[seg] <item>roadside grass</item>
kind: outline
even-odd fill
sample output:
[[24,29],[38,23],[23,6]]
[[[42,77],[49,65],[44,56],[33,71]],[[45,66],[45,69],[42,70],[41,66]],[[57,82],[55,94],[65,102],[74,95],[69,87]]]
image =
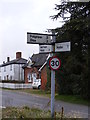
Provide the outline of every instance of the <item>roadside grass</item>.
[[[90,101],[83,99],[78,95],[58,95],[56,92],[55,96],[55,100],[60,100],[66,102],[77,104],[88,105],[89,105],[89,103]],[[49,97],[50,99],[51,95],[51,91],[47,91],[35,89],[20,89],[18,90],[12,90],[15,91],[23,92],[33,94],[40,96]],[[11,89],[6,89],[9,90]]]
[[87,105],[88,106],[89,105],[89,101],[87,100],[82,99],[79,95],[60,95],[56,94],[55,97],[56,100],[59,100],[71,103],[78,104]]
[[51,91],[46,91],[38,89],[13,89],[5,88],[1,88],[4,90],[10,90],[18,92],[23,92],[33,94],[40,96],[50,97],[51,93]]
[[64,115],[60,112],[58,113],[59,112],[55,112],[54,117],[55,118],[51,118],[51,111],[46,111],[35,108],[29,108],[28,106],[24,106],[22,107],[11,107],[3,108],[2,111],[2,120],[35,120],[33,119],[38,120],[79,120],[80,116],[77,117],[77,115],[73,115],[73,116],[68,118],[68,117]]
[[47,91],[36,89],[24,89],[19,91],[24,92],[34,94],[42,96],[50,97],[51,93],[51,91]]
[[[3,119],[1,120],[4,120],[4,118],[10,118],[8,119],[13,118],[13,119],[16,118],[22,118],[20,119],[26,118],[30,118],[28,119],[33,118],[51,118],[51,112],[49,111],[45,111],[35,108],[30,108],[26,106],[22,107],[11,107],[3,108],[2,111],[2,117]],[[61,114],[57,113],[56,113],[55,117],[57,118],[61,118]]]

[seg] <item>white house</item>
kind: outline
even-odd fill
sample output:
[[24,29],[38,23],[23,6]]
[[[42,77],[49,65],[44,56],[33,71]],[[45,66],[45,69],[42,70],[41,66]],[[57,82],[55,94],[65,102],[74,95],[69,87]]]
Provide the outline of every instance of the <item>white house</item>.
[[7,57],[7,62],[2,62],[4,63],[0,65],[0,80],[13,80],[20,81],[24,81],[24,69],[22,67],[26,62],[27,64],[27,60],[23,58],[22,57],[22,53],[21,52],[17,52],[16,55],[16,59],[10,61],[10,59],[11,58]]

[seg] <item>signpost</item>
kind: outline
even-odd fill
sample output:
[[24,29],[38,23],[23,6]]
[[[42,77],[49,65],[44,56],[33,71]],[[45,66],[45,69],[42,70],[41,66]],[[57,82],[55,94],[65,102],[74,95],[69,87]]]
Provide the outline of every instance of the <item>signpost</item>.
[[64,42],[60,43],[55,43],[55,52],[59,52],[70,51],[70,42]]
[[[71,49],[71,43],[69,42],[56,43],[56,39],[55,34],[49,34],[33,33],[27,32],[27,43],[30,44],[39,44],[39,53],[46,53],[61,52],[70,51]],[[58,70],[59,69],[61,65],[61,61],[57,57],[52,55],[52,57],[49,62],[49,65],[51,69],[51,116],[53,119],[54,115],[54,109],[55,93],[55,70]]]
[[52,45],[39,45],[39,53],[49,53],[53,52],[53,48]]
[[49,34],[45,34],[37,33],[33,33],[27,32],[27,43],[30,44],[51,44],[52,41],[51,36],[53,35]]

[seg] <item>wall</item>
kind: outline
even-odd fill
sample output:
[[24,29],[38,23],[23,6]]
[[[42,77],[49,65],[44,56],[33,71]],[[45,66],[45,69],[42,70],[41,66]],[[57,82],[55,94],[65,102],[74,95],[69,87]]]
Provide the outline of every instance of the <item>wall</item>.
[[20,80],[18,81],[24,80],[24,69],[21,67],[25,64],[14,64],[14,79],[16,80]]
[[8,88],[15,89],[19,89],[22,88],[20,89],[27,88],[32,88],[32,84],[19,84],[7,83],[0,83],[0,88]]
[[41,89],[45,90],[45,88],[47,81],[47,71],[46,66],[42,69],[41,74]]

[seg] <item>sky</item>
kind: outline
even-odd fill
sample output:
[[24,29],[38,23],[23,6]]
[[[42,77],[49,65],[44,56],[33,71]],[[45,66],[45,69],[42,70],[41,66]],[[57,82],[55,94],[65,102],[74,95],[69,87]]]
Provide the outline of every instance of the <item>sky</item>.
[[26,59],[27,59],[33,55],[39,53],[39,45],[35,44],[27,44],[27,32],[40,33],[46,33],[44,32],[48,29],[52,29],[63,26],[62,25],[61,21],[60,23],[60,19],[58,20],[54,20],[54,21],[49,17],[58,13],[54,10],[55,6],[55,4],[60,4],[60,0],[0,0],[0,64],[7,60],[7,57],[10,57],[10,60],[12,60],[16,58],[16,52],[22,52],[22,57]]

